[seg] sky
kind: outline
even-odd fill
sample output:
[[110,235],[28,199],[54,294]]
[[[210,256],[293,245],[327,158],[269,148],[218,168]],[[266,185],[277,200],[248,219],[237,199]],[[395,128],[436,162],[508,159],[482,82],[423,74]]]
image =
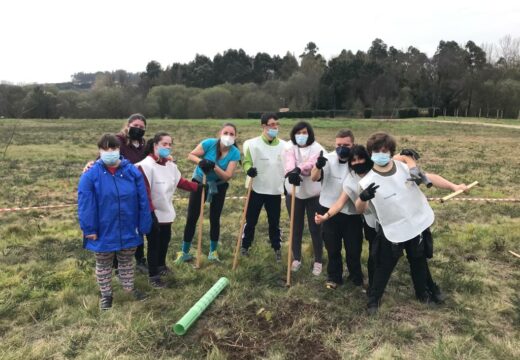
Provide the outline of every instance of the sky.
[[164,67],[175,62],[189,63],[198,53],[211,57],[228,49],[243,49],[252,57],[259,51],[283,56],[287,51],[299,56],[309,41],[316,43],[321,54],[328,60],[343,50],[368,50],[374,38],[380,38],[389,46],[405,50],[410,44],[432,57],[440,40],[453,40],[463,45],[470,39],[478,45],[486,43],[497,44],[506,34],[520,39],[520,0],[449,0],[423,1],[419,0],[369,1],[334,0],[264,0],[260,1],[238,0],[149,0],[143,1],[125,0],[0,0],[0,80],[17,84],[37,82],[42,83],[67,82],[75,72],[112,71],[122,69],[131,72],[143,72],[149,61],[156,60]]

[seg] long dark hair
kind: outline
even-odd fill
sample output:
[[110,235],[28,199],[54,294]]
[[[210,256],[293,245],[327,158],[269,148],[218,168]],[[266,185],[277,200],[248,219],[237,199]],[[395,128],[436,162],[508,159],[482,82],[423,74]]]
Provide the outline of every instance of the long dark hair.
[[310,123],[309,123],[305,121],[301,121],[296,124],[295,124],[290,133],[290,137],[293,144],[298,145],[296,142],[295,137],[296,133],[305,128],[307,129],[308,134],[308,138],[306,144],[307,146],[312,144],[315,140],[315,137],[313,129]]
[[373,165],[373,162],[365,147],[362,145],[357,144],[352,146],[349,153],[347,163],[348,161],[349,169],[355,156],[359,159],[365,159],[365,163],[367,164],[368,169],[371,169]]
[[144,149],[144,153],[146,157],[147,156],[154,153],[154,145],[159,143],[162,139],[163,137],[167,136],[171,137],[170,133],[164,132],[159,132],[154,135],[154,137],[148,140]]
[[[222,130],[224,128],[228,126],[233,128],[235,132],[235,142],[232,146],[236,147],[238,149],[237,145],[236,144],[237,130],[236,126],[232,123],[231,123],[228,122],[223,124],[219,132],[219,134]],[[216,146],[217,146],[217,161],[222,156],[222,152],[220,146],[220,135],[217,140]]]

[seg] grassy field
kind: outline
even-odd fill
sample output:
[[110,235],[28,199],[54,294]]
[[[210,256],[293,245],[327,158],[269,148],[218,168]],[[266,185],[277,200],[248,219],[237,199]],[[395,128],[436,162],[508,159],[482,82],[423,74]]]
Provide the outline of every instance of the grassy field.
[[[325,276],[315,278],[311,273],[310,235],[305,233],[304,268],[293,277],[293,287],[284,289],[285,266],[276,264],[268,243],[265,213],[261,214],[251,258],[242,259],[238,271],[231,272],[232,253],[243,203],[238,200],[227,200],[222,219],[221,253],[223,265],[204,263],[199,271],[188,265],[173,266],[173,255],[179,249],[185,218],[187,193],[179,192],[175,205],[178,215],[173,227],[173,236],[167,261],[175,272],[166,279],[170,288],[158,291],[150,288],[144,275],[137,275],[137,286],[151,295],[147,302],[135,302],[124,294],[115,279],[114,308],[106,312],[99,312],[92,253],[83,250],[75,207],[0,213],[0,359],[286,359],[520,359],[520,261],[506,250],[520,251],[520,203],[450,201],[445,204],[431,203],[437,216],[433,229],[436,252],[430,264],[433,275],[449,298],[444,306],[434,308],[415,301],[406,260],[401,259],[390,281],[379,315],[371,318],[365,314],[366,295],[349,284],[331,292],[324,287]],[[316,119],[312,121],[319,143],[332,150],[336,130],[347,127],[355,131],[357,143],[364,143],[373,131],[387,131],[396,136],[400,147],[414,147],[422,154],[421,162],[426,170],[440,174],[455,182],[481,182],[467,197],[520,198],[520,164],[517,153],[520,129],[425,121],[418,119],[403,121],[380,121]],[[117,132],[124,122],[120,120],[2,120],[0,124],[0,208],[75,203],[77,182],[85,162],[96,157],[96,140],[102,132]],[[215,135],[223,121],[199,120],[153,120],[149,121],[148,136],[159,130],[171,132],[174,137],[174,155],[183,175],[189,178],[194,167],[186,159],[187,154],[201,139]],[[170,328],[220,276],[230,277],[231,285],[210,307],[184,337],[175,336]],[[259,121],[237,120],[240,142],[260,133]],[[229,196],[245,194],[243,173],[238,171],[228,191]],[[295,121],[282,119],[281,134],[285,139]],[[286,238],[288,232],[288,215],[283,207],[281,224]],[[445,191],[424,189],[427,196],[446,195]],[[205,222],[204,253],[207,253],[209,224]],[[510,120],[501,124],[520,125],[520,121]],[[367,250],[365,245],[362,261],[366,264]]]

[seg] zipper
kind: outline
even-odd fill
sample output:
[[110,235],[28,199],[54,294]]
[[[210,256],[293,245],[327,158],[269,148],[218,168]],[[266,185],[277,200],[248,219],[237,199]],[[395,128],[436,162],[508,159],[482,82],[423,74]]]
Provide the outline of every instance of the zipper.
[[123,247],[121,229],[121,213],[120,196],[116,180],[115,175],[116,174],[112,175],[118,198],[118,212],[119,224],[118,224],[120,239],[120,244],[121,248]]

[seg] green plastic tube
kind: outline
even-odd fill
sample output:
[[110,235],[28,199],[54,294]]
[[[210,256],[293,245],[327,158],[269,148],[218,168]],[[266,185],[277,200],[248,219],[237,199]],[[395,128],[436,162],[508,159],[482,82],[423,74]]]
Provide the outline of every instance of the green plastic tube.
[[199,317],[206,309],[215,299],[219,295],[221,291],[229,285],[229,280],[225,277],[221,277],[212,287],[194,306],[174,325],[173,330],[177,335],[184,335],[187,331]]

